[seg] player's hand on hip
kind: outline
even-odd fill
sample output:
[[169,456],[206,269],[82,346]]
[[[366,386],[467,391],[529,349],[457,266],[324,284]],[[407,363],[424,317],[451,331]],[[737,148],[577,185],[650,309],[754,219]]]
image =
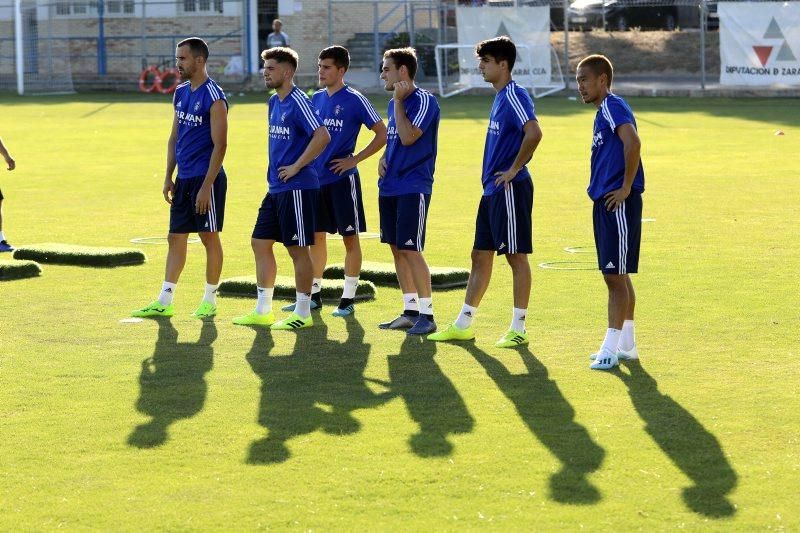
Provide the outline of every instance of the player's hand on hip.
[[607,193],[604,197],[605,201],[605,205],[608,211],[615,211],[625,200],[629,196],[630,192],[630,188],[623,187]]
[[172,199],[174,196],[175,190],[175,186],[174,182],[170,179],[165,181],[162,193],[166,202],[171,205],[172,203]]
[[199,189],[196,197],[196,201],[195,205],[197,214],[201,215],[206,214],[209,210],[211,194],[211,187],[204,185]]
[[8,156],[10,157],[5,158],[7,165],[7,170],[10,171],[14,170],[16,166],[15,161],[12,157]]
[[385,158],[382,157],[379,161],[378,169],[378,173],[379,177],[383,178],[385,176],[387,165]]
[[300,170],[294,165],[289,165],[287,166],[279,167],[278,172],[279,179],[284,182],[286,182],[297,174]]
[[494,176],[496,177],[495,182],[494,182],[496,186],[503,185],[507,187],[508,185],[514,178],[519,171],[513,169],[509,169],[505,171],[495,172]]
[[410,83],[406,81],[399,81],[394,84],[393,89],[393,98],[396,100],[403,100],[412,92],[412,88]]
[[342,175],[347,171],[352,169],[356,167],[358,162],[354,156],[347,156],[349,157],[335,159],[331,160],[332,165],[330,166],[330,170],[338,175]]

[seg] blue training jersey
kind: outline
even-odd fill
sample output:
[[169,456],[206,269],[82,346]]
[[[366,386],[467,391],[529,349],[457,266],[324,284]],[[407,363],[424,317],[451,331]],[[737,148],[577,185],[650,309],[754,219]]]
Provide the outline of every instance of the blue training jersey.
[[214,147],[211,135],[210,109],[217,100],[222,100],[227,108],[228,104],[224,92],[213,79],[209,78],[196,89],[192,90],[190,82],[182,83],[176,88],[173,99],[174,110],[178,125],[178,132],[176,146],[176,158],[178,169],[178,179],[184,179],[205,176],[208,170],[211,155]]
[[282,102],[276,93],[269,99],[269,116],[268,145],[269,161],[267,173],[267,180],[270,194],[294,190],[319,188],[318,175],[312,163],[307,165],[285,183],[280,180],[278,174],[278,168],[293,164],[306,149],[314,132],[321,124],[309,99],[300,89],[295,86]]
[[[497,93],[491,110],[485,145],[483,160],[482,181],[485,197],[504,190],[502,183],[499,187],[494,184],[496,178],[495,173],[507,171],[512,165],[520,149],[524,135],[523,127],[529,120],[536,120],[533,101],[527,91],[512,80],[501,90]],[[527,166],[523,166],[512,181],[531,179]]]
[[331,137],[331,141],[314,162],[318,175],[320,186],[330,184],[348,176],[352,171],[338,175],[330,170],[331,160],[348,157],[354,153],[357,139],[362,124],[371,129],[381,118],[367,99],[359,92],[346,85],[331,95],[324,89],[316,92],[312,97],[312,102],[320,119],[326,127]]
[[[591,153],[591,169],[590,180],[587,192],[591,199],[596,201],[602,198],[607,193],[620,188],[623,184],[625,171],[624,147],[622,141],[617,134],[617,128],[624,124],[630,124],[637,128],[632,110],[622,98],[610,92],[598,109],[594,123]],[[644,175],[641,159],[632,186],[632,191],[644,192]]]
[[388,105],[388,138],[385,152],[386,170],[384,177],[379,180],[379,196],[393,196],[418,193],[431,194],[437,149],[437,139],[440,111],[436,98],[430,92],[417,87],[404,101],[406,114],[413,126],[421,129],[423,133],[412,145],[404,146],[397,132],[393,98]]

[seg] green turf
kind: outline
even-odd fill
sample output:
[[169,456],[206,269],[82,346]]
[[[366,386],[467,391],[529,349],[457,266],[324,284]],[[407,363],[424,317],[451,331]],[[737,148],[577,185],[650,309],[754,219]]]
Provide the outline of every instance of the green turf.
[[[430,266],[432,288],[436,290],[466,287],[469,274],[469,270],[464,268],[454,268]],[[394,263],[384,263],[365,261],[362,265],[360,278],[382,286],[398,287],[398,283]],[[324,279],[342,279],[344,275],[344,263],[330,264],[324,269]]]
[[26,259],[46,263],[69,265],[99,267],[111,267],[143,264],[146,260],[145,254],[139,250],[130,248],[88,246],[58,243],[44,243],[18,247],[14,253],[14,259]]
[[[227,278],[221,281],[218,290],[221,296],[257,297],[257,288],[255,275]],[[293,277],[283,276],[276,276],[273,298],[294,300],[296,296],[296,285]],[[320,291],[322,300],[325,301],[338,303],[344,286],[344,280],[326,280],[323,284]],[[360,279],[355,300],[371,300],[375,298],[376,289],[373,283]]]
[[[157,296],[163,277],[166,246],[148,248],[148,262],[134,269],[93,269],[48,264],[46,276],[0,285],[0,530],[207,530],[211,529],[370,530],[719,530],[800,529],[800,402],[798,373],[800,244],[797,170],[800,106],[796,100],[658,99],[630,99],[639,121],[647,183],[644,232],[640,274],[636,275],[638,340],[643,362],[614,373],[589,372],[587,355],[597,348],[605,330],[605,287],[597,272],[534,269],[528,351],[498,350],[492,344],[508,327],[512,305],[510,269],[501,257],[475,323],[477,342],[455,345],[426,343],[375,327],[402,309],[399,290],[379,287],[376,300],[360,304],[354,321],[316,313],[314,329],[279,333],[233,326],[230,319],[251,310],[251,300],[221,298],[217,320],[203,323],[189,316],[202,297],[205,270],[203,245],[193,245],[175,297],[176,316],[170,321],[118,322]],[[10,242],[77,242],[93,246],[126,246],[132,237],[166,234],[169,207],[161,196],[166,141],[172,114],[168,97],[122,95],[2,98],[2,138],[17,161],[17,171],[2,172],[3,228]],[[533,264],[593,259],[564,252],[565,247],[592,246],[591,205],[585,194],[594,109],[560,97],[536,101],[544,138],[531,164],[536,184]],[[436,177],[425,250],[428,263],[468,268],[490,97],[464,97],[443,101]],[[230,112],[224,278],[255,269],[249,238],[265,188],[265,99],[234,97]],[[361,166],[369,231],[378,227],[374,158]],[[463,303],[462,290],[435,294],[435,317],[443,324],[453,319]],[[362,240],[365,261],[391,262],[390,250],[375,240]],[[291,276],[291,259],[278,249],[279,273]],[[330,263],[343,261],[343,246],[329,242]],[[375,100],[385,115],[386,97]]]
[[40,275],[42,270],[39,264],[34,261],[22,260],[6,260],[0,259],[0,281],[5,281],[35,277]]

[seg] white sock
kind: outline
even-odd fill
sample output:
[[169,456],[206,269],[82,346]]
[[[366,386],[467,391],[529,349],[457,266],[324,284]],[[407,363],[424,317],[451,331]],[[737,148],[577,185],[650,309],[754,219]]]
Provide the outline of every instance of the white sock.
[[205,292],[203,300],[215,306],[216,306],[216,291],[220,284],[213,284],[205,283]]
[[625,320],[621,332],[618,348],[621,350],[628,351],[632,350],[635,346],[634,320]]
[[605,350],[615,354],[618,346],[621,333],[621,330],[612,328],[608,328],[605,338],[601,347],[600,352]]
[[350,299],[354,299],[358,285],[359,278],[358,276],[354,277],[346,276],[345,274],[344,281],[344,287],[343,291],[342,298]]
[[419,300],[420,304],[419,309],[420,314],[428,315],[432,316],[434,314],[433,311],[432,297],[427,298],[420,298]]
[[274,287],[270,288],[257,287],[257,299],[256,312],[260,314],[265,314],[269,313],[272,309],[272,303],[274,291]]
[[512,319],[510,328],[514,330],[522,333],[526,332],[525,325],[526,318],[527,314],[527,309],[522,309],[514,307],[512,313]]
[[322,279],[320,278],[314,278],[312,282],[311,293],[311,294],[315,294],[321,292],[322,283]]
[[470,306],[465,303],[462,307],[462,309],[459,315],[454,324],[457,328],[461,329],[465,329],[471,326],[475,315],[477,311],[477,307]]
[[417,293],[403,293],[404,307],[404,311],[419,311],[419,299]]
[[0,241],[2,241],[6,240],[5,237],[5,236],[2,230],[0,230]]
[[302,318],[308,318],[310,315],[311,295],[307,293],[296,292],[296,296],[295,313]]
[[174,297],[174,293],[176,289],[176,284],[164,281],[162,285],[162,289],[158,299],[161,304],[162,305],[166,306],[171,304]]

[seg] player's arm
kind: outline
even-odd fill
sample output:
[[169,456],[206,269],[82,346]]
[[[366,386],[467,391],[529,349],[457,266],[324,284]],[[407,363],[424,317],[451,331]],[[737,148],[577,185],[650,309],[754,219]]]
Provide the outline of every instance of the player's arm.
[[394,102],[395,119],[397,132],[402,144],[406,146],[412,145],[422,136],[423,132],[419,127],[414,126],[407,116],[404,103],[405,98],[413,92],[413,89],[409,83],[404,81],[400,81],[394,84],[394,92],[393,96]]
[[604,198],[606,207],[610,211],[615,210],[629,195],[640,164],[641,142],[635,127],[630,123],[626,123],[618,126],[616,132],[623,143],[623,151],[625,163],[625,173],[622,187],[606,194]]
[[381,179],[385,176],[387,165],[385,151],[384,153],[379,160],[378,169],[378,174]]
[[522,126],[523,137],[516,157],[508,170],[495,172],[496,177],[494,181],[495,185],[510,183],[519,172],[531,158],[536,148],[542,140],[542,128],[539,127],[539,122],[533,119],[531,119]]
[[7,169],[10,171],[15,169],[15,161],[10,155],[8,151],[4,145],[1,138],[0,141],[0,155],[2,155],[5,160],[7,165]]
[[175,186],[172,176],[177,165],[176,160],[176,147],[178,127],[178,120],[176,115],[174,115],[171,132],[168,140],[167,153],[167,163],[164,183],[162,192],[167,203],[172,204],[172,198],[174,194]]
[[330,141],[330,134],[325,126],[321,125],[314,131],[309,143],[303,152],[293,164],[287,166],[279,167],[278,174],[281,181],[286,182],[294,176],[303,168],[309,164],[321,154]]
[[371,130],[374,134],[373,138],[367,146],[358,153],[352,156],[331,160],[331,171],[340,175],[354,168],[361,162],[367,159],[379,151],[387,142],[387,128],[383,121],[378,121],[372,126]]
[[531,159],[534,152],[541,140],[543,135],[540,127],[538,121],[531,119],[526,122],[523,126],[523,137],[520,148],[511,167],[505,171],[499,171],[495,173],[495,185],[505,184],[510,183],[526,163]]
[[197,194],[196,201],[196,212],[199,214],[206,214],[209,208],[213,184],[219,173],[223,162],[227,147],[227,131],[228,127],[227,118],[227,107],[225,103],[222,99],[218,99],[212,105],[210,111],[210,130],[212,142],[214,147],[211,153],[208,170],[203,183]]

